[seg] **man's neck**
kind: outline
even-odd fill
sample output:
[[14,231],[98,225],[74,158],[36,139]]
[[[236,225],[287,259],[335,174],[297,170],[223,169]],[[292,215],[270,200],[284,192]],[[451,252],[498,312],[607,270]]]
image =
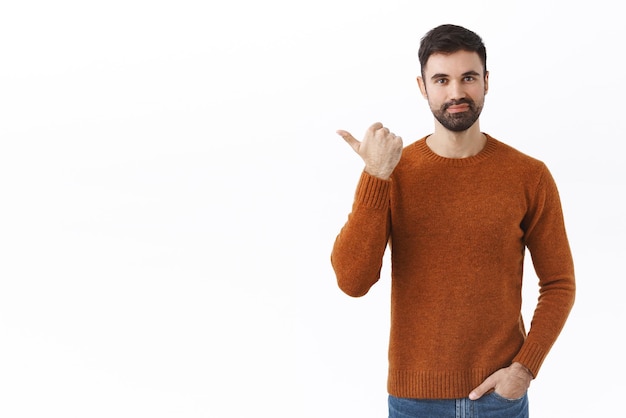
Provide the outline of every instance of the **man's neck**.
[[437,155],[447,158],[465,158],[473,156],[477,154],[484,148],[486,141],[486,136],[480,130],[478,122],[465,131],[457,132],[450,131],[437,123],[435,128],[435,132],[426,139],[427,146]]

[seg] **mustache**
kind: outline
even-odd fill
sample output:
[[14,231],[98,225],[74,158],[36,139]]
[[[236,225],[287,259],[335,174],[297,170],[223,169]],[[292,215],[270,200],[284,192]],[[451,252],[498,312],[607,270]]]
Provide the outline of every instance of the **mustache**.
[[464,98],[463,99],[453,100],[447,102],[442,106],[442,110],[446,110],[451,106],[462,104],[468,104],[472,109],[474,106],[474,101],[470,99]]

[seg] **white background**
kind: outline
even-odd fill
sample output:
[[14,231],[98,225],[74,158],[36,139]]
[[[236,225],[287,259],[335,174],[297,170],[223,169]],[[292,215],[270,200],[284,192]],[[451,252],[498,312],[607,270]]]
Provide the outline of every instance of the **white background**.
[[[532,417],[614,417],[626,388],[622,350],[625,226],[623,143],[625,85],[621,57],[626,33],[617,2],[479,1],[221,1],[7,1],[0,6],[0,417],[287,417],[291,418],[386,417],[386,359],[389,301],[388,264],[380,281],[365,298],[352,299],[339,291],[328,259],[334,238],[347,218],[362,162],[334,131],[346,128],[359,138],[374,121],[383,121],[408,144],[432,131],[432,117],[416,86],[418,41],[427,30],[441,23],[459,23],[481,34],[487,46],[490,89],[481,121],[482,130],[547,163],[559,185],[577,271],[578,295],[570,319],[530,390]],[[535,280],[528,266],[526,315],[535,301]]]

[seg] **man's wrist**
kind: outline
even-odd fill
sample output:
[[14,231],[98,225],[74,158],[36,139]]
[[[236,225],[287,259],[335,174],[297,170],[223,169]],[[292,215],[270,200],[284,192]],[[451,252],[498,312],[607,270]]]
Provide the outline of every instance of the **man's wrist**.
[[518,362],[513,362],[511,366],[516,370],[527,374],[529,375],[532,380],[534,377],[532,373],[527,367],[522,364]]
[[364,171],[368,174],[372,176],[386,181],[390,179],[391,173],[383,173],[379,171],[374,170],[367,167],[365,167]]

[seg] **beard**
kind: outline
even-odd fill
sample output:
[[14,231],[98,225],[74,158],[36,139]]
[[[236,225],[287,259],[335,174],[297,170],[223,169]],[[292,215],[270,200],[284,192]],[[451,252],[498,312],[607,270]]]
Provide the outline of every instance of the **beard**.
[[[440,109],[431,109],[432,112],[435,118],[447,129],[454,132],[461,132],[470,128],[478,119],[481,113],[483,106],[483,101],[478,105],[470,97],[458,100],[454,100],[443,104]],[[466,104],[469,106],[467,111],[455,113],[448,113],[447,110],[451,105]]]

